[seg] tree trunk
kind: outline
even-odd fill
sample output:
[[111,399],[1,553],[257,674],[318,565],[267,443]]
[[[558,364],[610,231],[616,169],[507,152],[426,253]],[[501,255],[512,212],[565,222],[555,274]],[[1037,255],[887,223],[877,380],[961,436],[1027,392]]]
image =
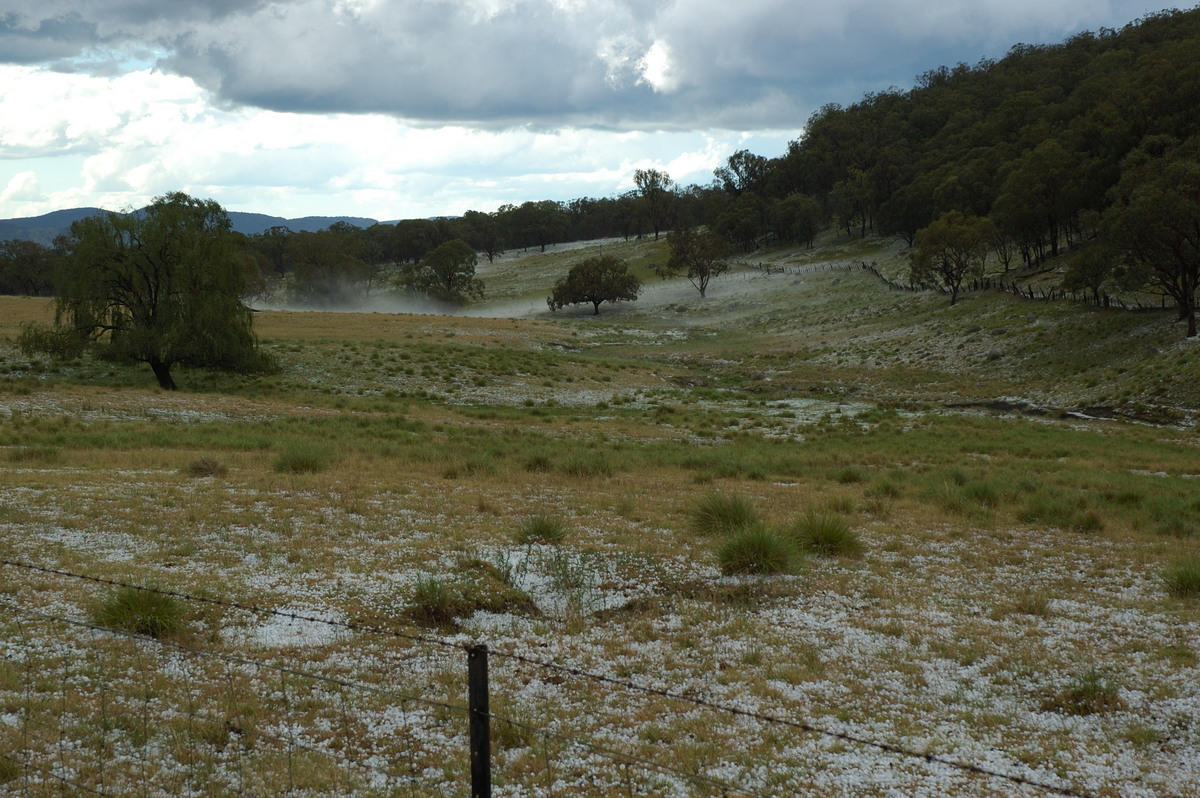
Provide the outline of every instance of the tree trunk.
[[177,387],[170,373],[170,364],[157,360],[152,360],[149,363],[161,388],[165,390],[174,391]]
[[603,300],[599,301],[593,301],[594,307],[594,315],[599,315],[599,311],[600,305]]

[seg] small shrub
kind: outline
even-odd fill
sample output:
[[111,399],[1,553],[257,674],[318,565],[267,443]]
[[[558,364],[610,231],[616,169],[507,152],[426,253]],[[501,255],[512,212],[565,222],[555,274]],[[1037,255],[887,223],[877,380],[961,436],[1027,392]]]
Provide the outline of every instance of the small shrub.
[[868,498],[875,499],[886,499],[893,500],[898,498],[902,495],[902,490],[900,486],[889,478],[872,484],[866,491],[865,494]]
[[274,465],[274,470],[279,473],[298,474],[322,472],[328,468],[332,460],[329,450],[323,446],[311,443],[294,443],[289,445],[281,452]]
[[539,543],[552,544],[559,543],[565,539],[568,531],[567,525],[562,519],[542,513],[538,513],[525,520],[516,536],[517,542],[524,544]]
[[553,470],[553,462],[550,456],[540,453],[531,455],[524,463],[524,469],[529,472],[536,473],[547,473]]
[[92,619],[96,625],[103,627],[161,639],[171,637],[183,629],[184,603],[177,597],[130,586],[119,588],[109,594],[92,612]]
[[1074,527],[1077,516],[1078,509],[1077,505],[1064,498],[1043,493],[1036,493],[1028,498],[1017,514],[1018,519],[1024,523],[1039,523],[1049,527],[1055,527],[1066,530]]
[[971,482],[963,487],[963,494],[966,499],[982,507],[995,508],[1000,504],[1002,497],[1000,492],[991,482]]
[[742,574],[790,574],[797,570],[799,563],[799,555],[791,539],[774,528],[761,523],[757,523],[736,529],[728,534],[718,548],[716,554],[721,570],[725,575]]
[[1181,539],[1186,539],[1196,536],[1197,526],[1195,522],[1181,516],[1175,516],[1156,524],[1153,531],[1160,536]]
[[227,473],[228,469],[224,463],[214,458],[208,457],[201,457],[189,463],[183,470],[186,475],[198,478],[223,476]]
[[1192,598],[1200,596],[1200,558],[1190,555],[1176,561],[1166,568],[1163,577],[1168,593],[1177,598]]
[[801,548],[816,554],[826,556],[859,557],[863,552],[865,547],[857,533],[851,528],[846,520],[832,513],[815,511],[810,509],[799,519],[793,523],[790,532],[792,537]]
[[739,494],[728,494],[715,491],[710,491],[698,502],[692,514],[692,529],[699,534],[712,536],[731,533],[739,529],[760,524],[762,520],[758,512],[748,498]]
[[834,478],[837,483],[845,485],[861,483],[866,481],[866,475],[862,469],[851,466],[842,469],[835,473]]
[[416,584],[408,612],[409,617],[418,623],[431,626],[445,626],[452,625],[455,619],[464,609],[450,588],[442,581],[432,578],[422,578]]
[[1119,687],[1096,668],[1091,668],[1065,689],[1044,699],[1041,706],[1043,711],[1054,711],[1072,715],[1089,715],[1125,709],[1125,704],[1119,695]]
[[579,478],[606,477],[613,474],[612,465],[602,453],[577,453],[560,466],[560,471],[568,476]]

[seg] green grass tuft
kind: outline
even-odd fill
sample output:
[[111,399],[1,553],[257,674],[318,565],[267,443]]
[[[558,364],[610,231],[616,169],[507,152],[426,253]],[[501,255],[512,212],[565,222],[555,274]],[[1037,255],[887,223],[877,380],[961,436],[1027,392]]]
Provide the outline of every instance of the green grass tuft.
[[280,473],[295,474],[318,473],[328,469],[332,461],[332,456],[327,447],[316,443],[308,442],[298,442],[287,445],[279,455],[274,465],[274,470]]
[[810,510],[792,524],[789,530],[790,535],[802,549],[823,556],[836,556],[854,558],[862,555],[865,547],[859,536],[844,518],[830,512]]
[[762,518],[749,499],[739,494],[728,494],[712,490],[698,501],[692,513],[692,528],[696,533],[707,536],[727,534],[739,529],[760,524]]
[[526,519],[516,534],[516,542],[523,544],[539,543],[554,544],[562,542],[566,537],[569,531],[567,525],[562,519],[543,513],[538,513]]
[[1098,670],[1093,667],[1072,682],[1067,688],[1046,698],[1041,705],[1042,711],[1051,711],[1080,716],[1122,710],[1126,705],[1119,695],[1119,686]]
[[792,540],[786,535],[774,528],[761,523],[756,523],[736,529],[729,533],[717,548],[716,554],[722,573],[726,575],[743,574],[791,574],[796,572],[800,564],[800,556]]
[[1165,569],[1163,577],[1168,593],[1172,596],[1178,598],[1194,598],[1200,595],[1200,559],[1192,554],[1175,561]]
[[157,639],[169,638],[179,633],[183,629],[184,603],[177,597],[135,587],[120,587],[108,595],[92,612],[92,620],[98,626],[147,636]]

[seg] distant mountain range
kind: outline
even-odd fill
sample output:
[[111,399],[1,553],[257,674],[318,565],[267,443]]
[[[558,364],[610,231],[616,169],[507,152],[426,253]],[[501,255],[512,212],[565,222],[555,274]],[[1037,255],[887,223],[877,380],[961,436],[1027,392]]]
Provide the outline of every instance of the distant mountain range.
[[[82,218],[107,212],[98,208],[78,208],[53,212],[40,216],[0,220],[0,240],[18,239],[31,240],[50,246],[56,236],[68,233],[72,222]],[[375,219],[342,216],[332,217],[317,216],[289,219],[256,213],[228,212],[235,231],[248,235],[255,235],[275,226],[285,226],[294,232],[322,230],[337,222],[345,222],[364,229],[378,223]]]

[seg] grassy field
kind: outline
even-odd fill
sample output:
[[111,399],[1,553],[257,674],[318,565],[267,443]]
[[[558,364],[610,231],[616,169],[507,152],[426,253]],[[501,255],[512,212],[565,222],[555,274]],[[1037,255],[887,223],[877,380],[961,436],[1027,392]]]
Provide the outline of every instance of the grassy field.
[[[1128,313],[974,293],[953,306],[941,294],[892,292],[860,264],[902,269],[904,253],[888,242],[828,238],[817,249],[758,252],[700,296],[685,282],[658,282],[650,266],[666,259],[661,241],[605,242],[602,249],[632,259],[648,282],[638,302],[548,313],[543,299],[556,276],[597,247],[509,257],[480,268],[490,299],[464,316],[261,311],[255,329],[281,369],[260,379],[180,371],[180,393],[157,391],[149,370],[90,360],[64,364],[23,357],[12,345],[19,323],[48,317],[45,300],[0,298],[0,558],[207,599],[164,607],[166,648],[95,631],[151,613],[119,602],[114,586],[0,565],[0,752],[0,795],[60,794],[64,784],[116,794],[462,795],[466,791],[465,657],[453,646],[485,641],[491,650],[495,777],[499,795],[664,795],[749,794],[1044,794],[1034,787],[852,741],[864,740],[1090,795],[1189,795],[1200,791],[1200,633],[1198,357],[1171,313]],[[664,691],[792,722],[792,726],[664,696]],[[650,692],[530,664],[521,657],[633,684]],[[700,523],[726,505],[738,506],[742,523]],[[413,632],[453,643],[449,648],[408,639]]]

